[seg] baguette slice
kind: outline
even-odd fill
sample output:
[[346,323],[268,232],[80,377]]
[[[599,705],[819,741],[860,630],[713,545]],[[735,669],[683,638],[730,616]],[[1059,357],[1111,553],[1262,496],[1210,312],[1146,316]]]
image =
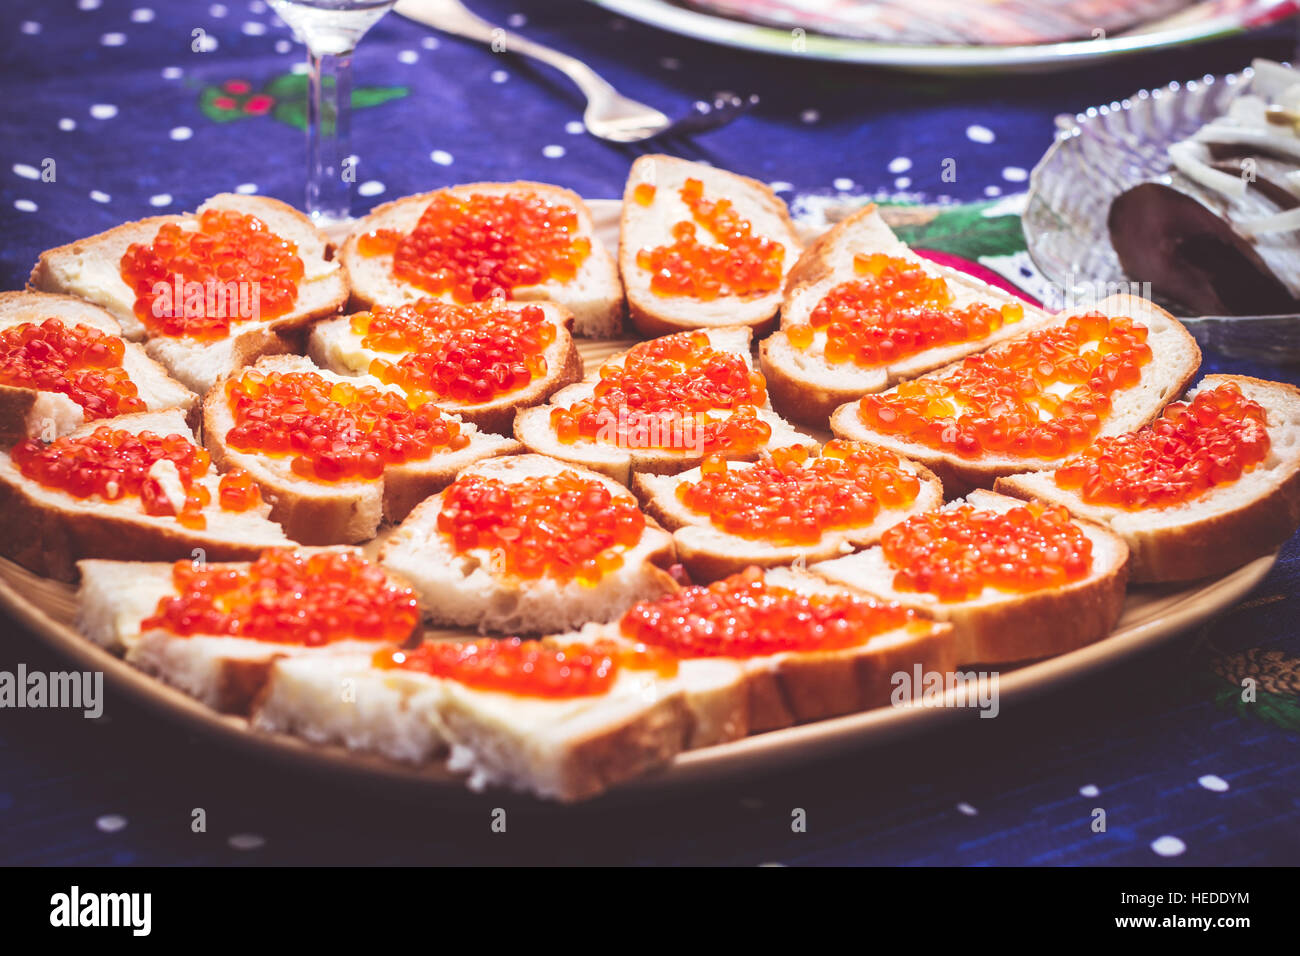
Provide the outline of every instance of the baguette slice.
[[[141,626],[157,609],[160,601],[176,594],[172,565],[145,562],[88,560],[78,563],[83,578],[78,594],[77,626],[91,641],[113,651],[124,652],[128,663],[165,681],[220,712],[247,715],[261,694],[276,661],[286,657],[327,657],[335,654],[355,657],[385,646],[384,641],[355,638],[314,646],[224,635],[181,636],[162,629]],[[222,568],[239,569],[239,564],[221,564]]]
[[[473,424],[463,423],[461,429],[470,439],[469,445],[457,451],[436,451],[426,460],[389,466],[378,480],[316,481],[300,477],[292,471],[290,456],[275,456],[234,449],[225,442],[234,422],[225,387],[214,388],[204,400],[204,436],[214,459],[227,467],[240,467],[250,473],[272,505],[272,515],[296,541],[316,545],[358,543],[374,537],[382,520],[399,521],[420,501],[449,484],[464,467],[483,458],[511,454],[519,448],[515,441],[496,435],[479,433]],[[401,393],[369,376],[345,376],[318,368],[303,356],[270,356],[259,360],[253,368],[260,373],[312,372],[330,381],[369,386]]]
[[[1053,656],[1090,644],[1111,634],[1123,608],[1128,568],[1128,549],[1119,537],[1091,522],[1076,522],[1091,542],[1093,567],[1087,577],[1060,588],[1025,594],[1008,593],[987,587],[980,596],[966,601],[946,602],[929,593],[899,590],[894,585],[895,572],[879,546],[845,557],[811,565],[809,571],[827,580],[900,603],[953,626],[953,644],[958,664],[1005,664]],[[1020,500],[978,489],[967,496],[964,502],[978,509],[1000,513],[1023,504]],[[957,499],[950,508],[964,503]]]
[[[627,294],[630,320],[642,334],[653,337],[685,329],[737,325],[753,326],[757,335],[769,331],[781,304],[781,285],[769,292],[744,296],[729,294],[706,300],[690,296],[663,296],[651,290],[652,273],[638,264],[638,252],[672,244],[675,225],[694,221],[691,210],[681,197],[681,189],[689,178],[703,183],[705,201],[730,200],[738,215],[752,224],[754,235],[780,243],[784,248],[783,273],[790,271],[800,253],[800,242],[785,204],[766,184],[710,166],[661,155],[639,156],[632,165],[625,189],[620,227],[619,268]],[[709,245],[719,244],[703,225],[695,225],[696,240]],[[654,187],[653,198],[646,204],[637,199],[637,189],[644,184]]]
[[[671,536],[652,522],[648,522],[638,543],[624,553],[622,566],[603,575],[594,586],[544,576],[534,580],[520,580],[495,569],[492,554],[486,547],[459,553],[438,526],[444,495],[440,494],[421,503],[385,541],[379,557],[384,566],[412,582],[420,594],[428,621],[439,626],[476,628],[481,632],[537,634],[576,628],[589,621],[609,621],[632,604],[676,589],[676,584],[664,569],[675,560]],[[602,483],[615,496],[629,496],[628,490],[605,476],[539,455],[520,455],[483,461],[465,469],[459,477],[480,476],[494,478],[507,483],[568,472]]]
[[[1051,323],[1051,316],[1008,292],[953,269],[941,266],[916,254],[894,235],[871,203],[830,229],[805,251],[790,273],[781,314],[781,329],[760,344],[760,360],[776,408],[793,421],[822,426],[837,406],[948,364],[1005,339]],[[852,362],[830,363],[825,358],[826,333],[816,332],[812,343],[806,350],[793,347],[785,332],[793,325],[807,325],[816,306],[837,286],[861,278],[853,266],[856,254],[880,253],[916,264],[928,275],[945,281],[953,296],[952,309],[959,310],[978,303],[994,307],[1013,306],[1023,308],[1023,319],[1008,323],[984,338],[930,348],[887,364],[866,368]]]
[[[682,750],[693,727],[680,680],[620,664],[610,687],[599,693],[567,698],[537,697],[473,687],[456,680],[402,667],[376,668],[371,660],[356,655],[277,661],[252,721],[261,730],[293,732],[319,743],[337,743],[404,761],[419,762],[449,751],[448,768],[464,775],[471,790],[499,786],[565,802],[589,799],[611,786],[660,767]],[[495,641],[477,641],[465,655],[492,650]],[[354,703],[340,703],[343,697],[355,697]]]
[[[595,234],[590,212],[578,194],[556,186],[532,182],[476,183],[451,187],[444,191],[464,200],[473,195],[532,195],[576,211],[579,237],[589,240],[592,248],[571,281],[548,280],[542,284],[512,289],[512,298],[523,301],[549,300],[570,310],[575,317],[574,330],[578,336],[605,338],[619,335],[623,306],[623,293],[614,259]],[[355,308],[368,309],[376,305],[399,305],[428,296],[429,292],[393,274],[393,254],[363,255],[358,248],[359,237],[376,230],[391,230],[406,236],[413,231],[431,201],[444,190],[409,196],[379,206],[358,222],[340,250],[340,259],[349,276]]]
[[[1114,435],[1138,428],[1155,418],[1167,403],[1183,392],[1199,367],[1201,353],[1194,339],[1173,316],[1149,301],[1136,296],[1116,295],[1081,313],[1096,311],[1108,316],[1128,316],[1148,329],[1153,358],[1142,367],[1140,383],[1114,394],[1112,412],[1101,424],[1099,437]],[[940,476],[949,495],[957,495],[973,488],[990,488],[998,477],[1024,472],[1046,470],[1063,460],[1019,457],[1004,453],[965,457],[868,428],[860,418],[858,401],[840,406],[831,417],[831,430],[839,437],[877,444],[923,464]],[[922,377],[939,381],[960,366],[958,362]],[[1059,316],[1061,323],[1075,313]]]
[[[925,671],[947,672],[956,664],[950,625],[919,617],[910,625],[867,637],[851,647],[831,650],[798,650],[710,660],[730,661],[744,672],[749,733],[758,733],[862,711],[890,703],[895,673],[911,673],[918,664]],[[768,586],[793,591],[800,595],[848,596],[868,602],[874,598],[802,570],[787,568],[751,569],[736,578],[753,576]],[[615,622],[600,629],[610,639],[633,641]],[[784,637],[793,638],[799,636],[785,631]]]
[[[85,409],[64,393],[0,384],[0,445],[7,447],[28,437],[39,437],[47,441],[67,434],[87,423]],[[66,327],[85,326],[121,339],[122,331],[116,320],[105,311],[83,300],[70,296],[29,292],[0,292],[0,331],[22,325],[39,325],[49,319],[59,319]],[[143,348],[135,343],[125,342],[121,365],[149,412],[177,408],[187,414],[196,409],[197,396],[184,386],[169,377],[162,367],[147,356]]]
[[1218,486],[1198,498],[1172,507],[1134,511],[1088,503],[1075,491],[1058,488],[1050,471],[999,478],[995,490],[1021,498],[1035,498],[1066,506],[1075,516],[1102,524],[1124,539],[1131,552],[1131,578],[1139,582],[1182,581],[1223,574],[1283,545],[1300,525],[1300,390],[1290,385],[1231,375],[1209,375],[1188,397],[1230,382],[1265,409],[1271,446],[1267,459],[1234,482]]
[[[869,524],[824,532],[817,542],[807,545],[774,544],[768,540],[729,533],[715,525],[708,514],[693,510],[678,497],[678,488],[702,480],[699,467],[675,476],[640,474],[635,477],[634,487],[648,514],[672,532],[679,560],[685,565],[694,581],[711,581],[736,573],[751,565],[770,567],[830,559],[876,543],[885,529],[913,514],[936,509],[943,504],[942,484],[930,471],[905,459],[898,459],[898,467],[921,480],[920,492],[911,504],[902,508],[883,507]],[[755,466],[748,463],[729,463],[728,470],[742,473]],[[804,470],[816,459],[809,459]]]
[[[7,451],[0,451],[0,553],[38,574],[62,580],[73,580],[76,561],[83,558],[174,560],[189,559],[197,549],[205,560],[240,560],[254,556],[264,548],[291,544],[281,527],[268,519],[269,506],[263,503],[245,512],[226,511],[219,506],[219,471],[214,469],[195,481],[209,490],[212,503],[203,511],[208,527],[198,530],[184,527],[174,515],[145,514],[139,497],[127,496],[111,501],[95,495],[82,499],[23,476]],[[175,408],[162,411],[140,413],[86,425],[70,433],[69,438],[83,437],[104,426],[136,433],[150,431],[160,435],[180,434],[195,442],[181,409]],[[158,477],[170,499],[184,500],[174,468]]]
[[[571,443],[560,442],[551,425],[551,411],[555,408],[568,408],[592,397],[604,369],[622,366],[630,351],[612,356],[580,382],[562,389],[551,396],[548,404],[521,410],[515,418],[515,436],[531,451],[569,462],[604,474],[625,485],[630,484],[633,472],[673,474],[699,464],[705,455],[693,448],[675,449],[648,447],[627,448],[613,443],[581,439]],[[750,345],[751,329],[743,326],[721,326],[704,330],[714,351],[738,354],[751,367]],[[765,449],[798,444],[815,444],[810,437],[798,431],[782,419],[766,403],[756,414],[773,430]],[[726,456],[730,458],[753,460],[759,456],[760,451]]]
[[206,392],[219,377],[264,355],[295,351],[298,344],[292,330],[312,320],[339,311],[348,299],[347,275],[334,258],[333,246],[308,217],[282,202],[264,197],[221,193],[200,206],[197,213],[154,217],[122,225],[110,230],[42,253],[31,274],[28,289],[74,295],[101,306],[118,320],[127,338],[144,339],[149,332],[134,312],[135,293],[121,277],[120,262],[131,244],[151,244],[162,226],[173,222],[188,230],[197,230],[198,215],[209,209],[232,210],[257,217],[275,234],[295,243],[305,268],[292,312],[275,319],[233,322],[229,336],[210,342],[165,336],[149,336],[147,351],[177,379],[200,394]]
[[[571,334],[573,315],[567,309],[549,302],[531,303],[493,301],[506,316],[526,308],[541,308],[554,331],[555,339],[543,352],[547,371],[522,388],[485,402],[462,401],[448,396],[433,397],[435,404],[488,432],[511,435],[516,410],[544,402],[556,390],[581,379],[583,364]],[[406,353],[381,352],[365,345],[363,334],[354,331],[351,316],[341,316],[316,323],[312,328],[308,341],[308,354],[318,365],[343,374],[368,374],[374,360],[397,363]]]

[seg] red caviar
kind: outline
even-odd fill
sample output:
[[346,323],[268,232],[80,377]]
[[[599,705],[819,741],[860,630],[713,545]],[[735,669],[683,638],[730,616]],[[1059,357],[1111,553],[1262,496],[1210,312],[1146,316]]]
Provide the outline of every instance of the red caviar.
[[249,474],[241,469],[234,469],[223,474],[219,482],[218,498],[222,509],[234,512],[244,512],[257,507],[261,502],[260,489]]
[[891,393],[868,395],[859,401],[859,416],[867,427],[969,458],[988,453],[1047,459],[1063,458],[1093,441],[1110,410],[1112,396],[1140,383],[1143,368],[1152,358],[1145,327],[1128,318],[1110,318],[1096,313],[1070,318],[1062,325],[1032,332],[971,357],[947,374],[924,376],[901,384]]
[[682,658],[724,657],[745,658],[795,651],[834,650],[862,645],[874,636],[916,623],[914,614],[900,605],[842,592],[808,595],[767,583],[760,569],[753,567],[707,586],[692,586],[653,601],[642,601],[632,607],[620,620],[621,633],[628,639],[668,650]]
[[153,615],[142,623],[142,629],[162,629],[181,636],[204,635],[238,637],[278,643],[317,647],[343,640],[402,641],[408,638],[419,622],[419,609],[414,591],[391,580],[382,569],[355,552],[315,552],[310,554],[288,550],[267,550],[249,565],[198,564],[184,560],[173,565],[174,595],[161,599]]
[[613,686],[621,669],[651,671],[662,678],[675,676],[678,666],[676,658],[651,648],[632,647],[611,641],[560,645],[512,638],[506,639],[486,639],[470,642],[430,641],[410,650],[384,650],[376,653],[373,664],[380,669],[400,668],[455,681],[476,689],[549,699],[566,699],[604,694]]
[[604,483],[567,471],[554,475],[530,477],[513,483],[482,476],[466,476],[453,483],[445,492],[438,518],[438,529],[450,539],[457,553],[477,548],[493,550],[493,571],[530,579],[546,576],[565,582],[573,579],[592,586],[604,575],[622,566],[624,552],[640,541],[646,521],[631,494],[613,495]]
[[681,332],[640,344],[629,351],[621,362],[611,361],[602,366],[593,397],[566,408],[553,408],[549,422],[561,442],[604,441],[628,448],[702,448],[706,453],[746,452],[763,446],[771,436],[771,427],[757,416],[757,408],[766,402],[766,385],[762,374],[751,369],[740,355],[713,349],[705,332]]
[[[178,434],[160,436],[150,431],[136,433],[104,426],[83,437],[62,437],[48,444],[32,438],[20,443],[12,450],[13,460],[23,475],[46,487],[54,488],[83,499],[96,495],[107,501],[117,501],[129,496],[139,497],[146,515],[174,515],[183,526],[197,530],[207,527],[202,509],[210,503],[211,493],[197,481],[209,472],[211,457],[188,437]],[[179,514],[157,477],[149,473],[161,460],[173,464],[186,496]]]
[[260,372],[248,369],[226,381],[225,390],[235,424],[226,435],[226,443],[237,450],[291,456],[294,475],[322,481],[367,480],[380,478],[387,466],[423,460],[440,450],[459,450],[469,443],[458,422],[443,415],[435,406],[406,399],[401,394],[369,386],[333,381],[315,372]]
[[657,191],[655,185],[645,182],[637,184],[633,191],[634,198],[637,203],[644,206],[649,206],[653,201]]
[[[652,273],[651,291],[664,296],[684,296],[710,301],[724,295],[745,296],[764,294],[780,288],[784,278],[785,249],[781,243],[754,234],[752,224],[741,217],[729,199],[708,200],[703,197],[703,182],[690,177],[681,187],[680,197],[691,211],[692,219],[679,222],[672,227],[673,243],[637,252],[636,262],[639,267]],[[715,242],[707,244],[698,238],[697,227],[705,229]],[[646,203],[639,191],[636,196],[639,202]]]
[[893,586],[899,590],[931,593],[946,601],[961,601],[978,597],[986,587],[1018,593],[1054,588],[1085,577],[1091,568],[1092,543],[1078,526],[1071,521],[1066,508],[1034,502],[1001,513],[978,510],[968,504],[952,510],[915,515],[883,533],[881,544],[885,559],[896,571]]
[[699,481],[677,485],[677,498],[695,512],[708,515],[714,527],[731,534],[786,545],[816,544],[827,531],[869,525],[883,508],[898,509],[911,504],[920,492],[920,482],[916,475],[904,469],[898,456],[877,446],[834,439],[823,447],[820,457],[808,461],[808,448],[798,445],[773,450],[770,458],[750,466],[729,469],[726,460],[712,456],[703,462]]
[[85,419],[91,420],[147,410],[123,366],[125,346],[121,338],[84,325],[67,326],[59,318],[50,318],[39,324],[25,323],[0,330],[0,384],[63,394],[82,407]]
[[1005,325],[1023,320],[1024,307],[1014,302],[997,307],[976,303],[960,309],[952,308],[953,295],[944,278],[930,276],[918,264],[880,253],[855,256],[855,270],[863,277],[836,285],[817,303],[806,324],[793,325],[784,330],[791,344],[802,350],[812,345],[817,331],[825,332],[824,356],[831,363],[851,362],[864,367],[872,367],[906,358],[931,348],[984,338]]
[[368,371],[385,383],[396,384],[412,396],[478,404],[520,389],[548,373],[544,352],[556,339],[556,328],[539,306],[510,309],[497,300],[461,305],[426,298],[397,308],[381,307],[352,316],[351,329],[362,336],[362,346],[379,352],[404,353],[398,360],[375,359]]
[[1197,498],[1218,485],[1232,483],[1267,458],[1271,445],[1264,408],[1244,396],[1237,384],[1230,382],[1200,393],[1189,403],[1172,403],[1151,426],[1119,436],[1100,439],[1056,470],[1055,481],[1060,488],[1077,489],[1084,500],[1090,503],[1133,509],[1168,507]]
[[572,280],[592,250],[590,240],[580,235],[578,212],[569,206],[525,193],[455,195],[445,191],[436,193],[413,230],[404,235],[394,230],[377,230],[359,237],[357,249],[364,256],[392,254],[394,275],[434,295],[448,295],[461,304],[493,297],[511,298],[515,288]]
[[[136,243],[129,246],[120,263],[121,276],[135,294],[134,313],[152,334],[213,340],[228,336],[232,323],[252,319],[273,319],[287,314],[294,307],[305,268],[294,243],[273,233],[259,218],[231,210],[208,209],[198,217],[198,230],[183,229],[179,223],[163,224],[151,244]],[[204,295],[195,296],[186,284],[198,284]]]

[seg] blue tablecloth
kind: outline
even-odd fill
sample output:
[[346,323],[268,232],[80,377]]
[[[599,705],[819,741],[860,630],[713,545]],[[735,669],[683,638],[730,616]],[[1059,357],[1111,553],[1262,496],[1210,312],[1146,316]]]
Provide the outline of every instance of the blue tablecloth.
[[[196,738],[114,696],[97,722],[59,711],[0,710],[0,863],[563,863],[1182,864],[1300,863],[1300,642],[1294,622],[1300,555],[1294,540],[1258,593],[1197,635],[1041,699],[928,736],[812,764],[797,771],[565,810],[502,795],[452,802],[274,767]],[[0,18],[0,288],[20,288],[39,250],[149,214],[193,208],[213,192],[244,189],[299,203],[303,152],[301,50],[260,0],[219,3],[139,0],[8,0]],[[1022,260],[1013,198],[1052,137],[1053,117],[1176,79],[1239,69],[1255,56],[1290,57],[1291,28],[1063,75],[937,79],[766,58],[686,40],[616,18],[579,0],[475,0],[480,13],[580,56],[628,93],[673,113],[718,90],[761,94],[762,106],[733,125],[673,148],[780,186],[805,211],[838,194],[879,194],[917,203],[985,203],[922,216],[930,224],[978,219],[984,238],[972,244],[920,226],[919,242],[1008,274]],[[357,213],[378,201],[455,182],[525,178],[562,183],[589,197],[617,197],[635,149],[604,144],[581,133],[578,95],[555,74],[389,16],[365,40],[356,59],[360,103],[354,122],[359,167]],[[0,668],[58,669],[58,659],[6,621]],[[1300,381],[1300,373],[1206,355],[1206,367]],[[1260,702],[1241,706],[1235,690],[1242,675],[1259,677]],[[491,810],[508,809],[507,833],[492,832]],[[1108,814],[1104,834],[1089,827],[1097,806]],[[791,832],[794,809],[806,811],[806,832]],[[941,177],[947,159],[957,160],[955,182]],[[197,808],[205,810],[206,831],[191,827]]]

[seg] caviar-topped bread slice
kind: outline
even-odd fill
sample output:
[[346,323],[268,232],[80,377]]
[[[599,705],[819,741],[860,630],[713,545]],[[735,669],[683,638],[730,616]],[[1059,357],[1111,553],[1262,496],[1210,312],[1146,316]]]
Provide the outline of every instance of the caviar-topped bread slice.
[[[80,561],[77,624],[82,633],[96,644],[124,654],[127,661],[223,712],[246,713],[265,682],[274,661],[285,656],[363,653],[408,642],[418,629],[420,615],[415,591],[352,548],[296,549],[266,549],[249,562],[219,563],[185,560],[171,564],[92,560]],[[346,707],[346,698],[340,694],[337,703]]]
[[118,322],[104,310],[74,297],[42,293],[14,292],[0,294],[0,444],[6,447],[31,436],[50,441],[89,423],[127,414],[176,408],[187,414],[196,406],[197,396],[168,375],[139,345],[124,340]]
[[[674,657],[652,650],[604,640],[558,647],[544,642],[482,638],[471,641],[430,641],[413,648],[381,650],[369,656],[281,660],[277,662],[253,720],[256,727],[380,753],[401,760],[422,760],[447,750],[447,767],[462,775],[470,788],[503,787],[565,802],[584,800],[665,764],[687,745],[692,719]],[[354,703],[345,709],[337,704],[343,687]]]
[[201,556],[206,560],[237,560],[289,541],[280,526],[268,519],[268,509],[249,475],[236,469],[214,467],[206,450],[197,442],[180,409],[132,414],[85,425],[47,444],[34,437],[0,453],[0,553],[36,573],[70,581],[77,559],[94,558],[171,560]]
[[673,533],[678,556],[696,581],[709,581],[737,572],[749,565],[769,567],[830,558],[876,543],[883,530],[913,514],[938,508],[943,502],[942,484],[931,472],[883,448],[836,439],[823,446],[818,454],[802,444],[776,449],[755,463],[729,462],[719,457],[708,458],[700,467],[674,476],[637,475],[634,485],[648,512]]
[[551,185],[529,182],[467,184],[403,198],[377,207],[356,224],[339,255],[350,276],[355,306],[400,305],[429,296],[465,304],[495,298],[529,301],[548,300],[569,309],[575,317],[574,331],[580,336],[607,337],[619,334],[624,298],[614,259],[595,234],[590,211],[576,193]]
[[634,472],[670,474],[685,470],[716,454],[731,459],[755,459],[765,450],[813,440],[794,429],[771,410],[763,376],[753,368],[749,350],[751,330],[747,327],[728,326],[683,332],[644,342],[608,359],[581,381],[552,394],[549,404],[521,410],[515,418],[515,436],[531,450],[596,470],[627,484]]
[[294,329],[312,320],[338,311],[349,298],[345,272],[334,258],[334,247],[306,216],[282,202],[263,197],[220,193],[189,214],[161,216],[130,223],[43,253],[29,278],[29,289],[77,295],[111,312],[129,339],[145,339],[147,352],[165,366],[174,377],[197,392],[205,393],[219,377],[264,355],[299,350],[301,339]]
[[764,183],[705,165],[662,155],[640,156],[632,165],[624,192],[620,236],[619,265],[633,325],[645,335],[660,335],[683,329],[728,325],[748,325],[760,332],[771,328],[780,305],[786,277],[801,252],[799,239],[784,202]]
[[876,595],[954,625],[953,643],[959,664],[1001,664],[1046,657],[1073,650],[1109,635],[1123,608],[1129,552],[1122,539],[1101,526],[1072,519],[1066,508],[1039,502],[1025,502],[980,489],[940,510],[912,517],[883,532],[880,545],[855,554],[811,565],[808,570],[830,581]]
[[603,475],[540,455],[520,455],[480,462],[464,470],[447,489],[419,505],[384,543],[379,560],[419,588],[428,619],[434,624],[508,633],[549,633],[614,618],[635,601],[670,591],[676,586],[666,570],[675,560],[671,536],[645,517],[630,491]]
[[[744,672],[747,732],[756,733],[888,705],[898,672],[948,672],[955,662],[949,624],[937,623],[909,609],[827,581],[806,572],[785,568],[763,570],[752,567],[713,584],[692,586],[630,608],[618,622],[583,632],[584,637],[599,635],[680,657],[683,667],[694,661],[730,662]],[[711,720],[716,701],[705,695],[700,719]]]
[[791,271],[781,312],[781,330],[761,342],[760,357],[775,407],[792,420],[822,426],[836,406],[945,365],[1005,339],[1050,323],[1049,315],[1004,290],[919,256],[896,237],[872,204],[834,226],[807,249]]
[[462,469],[480,459],[516,452],[519,443],[497,435],[479,432],[476,426],[370,376],[345,376],[319,368],[303,356],[270,356],[226,378],[204,400],[204,438],[216,461],[248,471],[271,503],[273,516],[295,540],[312,545],[358,543],[374,537],[382,521],[401,521],[417,503],[449,484]]
[[949,495],[974,487],[990,487],[998,476],[1051,469],[1099,438],[1116,435],[1143,426],[1186,387],[1199,367],[1200,353],[1194,339],[1172,316],[1152,303],[1134,296],[1113,296],[1092,309],[1059,316],[1055,324],[1007,340],[952,365],[841,406],[831,418],[831,429],[840,437],[877,443],[930,467],[941,477]]
[[543,402],[555,390],[582,378],[582,362],[571,335],[573,316],[567,309],[549,302],[508,302],[497,298],[463,304],[427,298],[399,306],[376,306],[369,311],[322,321],[312,328],[307,351],[319,365],[347,374],[370,374],[412,396],[428,400],[487,431],[510,435],[516,410]]
[[1034,497],[1064,505],[1075,515],[1104,524],[1126,541],[1132,552],[1132,578],[1138,581],[1176,581],[1222,574],[1283,545],[1300,525],[1300,391],[1290,385],[1231,375],[1209,375],[1182,401],[1170,405],[1148,427],[1096,441],[1052,471],[999,479],[996,489],[1018,497]]

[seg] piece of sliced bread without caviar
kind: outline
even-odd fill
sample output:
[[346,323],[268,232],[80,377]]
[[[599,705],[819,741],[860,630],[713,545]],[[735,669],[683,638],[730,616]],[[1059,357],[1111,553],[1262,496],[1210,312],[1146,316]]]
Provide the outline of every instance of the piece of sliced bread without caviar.
[[320,369],[303,356],[273,356],[262,359],[215,387],[204,401],[204,437],[216,462],[245,469],[257,483],[272,507],[271,514],[294,540],[311,545],[359,543],[374,537],[382,521],[401,521],[418,502],[449,484],[462,469],[479,459],[514,453],[519,447],[515,440],[484,433],[427,403],[412,410],[402,390],[367,376],[346,376]]
[[298,655],[274,661],[251,715],[252,726],[259,731],[294,735],[317,745],[338,745],[359,753],[374,753],[393,761],[419,765],[446,753],[447,746],[438,715],[442,691],[440,680],[396,669],[380,669],[373,666],[374,652],[361,654]]
[[1036,498],[1063,505],[1078,517],[1101,523],[1126,540],[1131,552],[1131,579],[1140,582],[1182,581],[1223,574],[1283,545],[1300,525],[1300,391],[1293,386],[1234,375],[1209,375],[1181,402],[1168,407],[1162,416],[1142,431],[1095,444],[1057,471],[999,478],[996,490],[1022,498]]
[[515,436],[531,451],[555,457],[605,474],[626,485],[635,471],[670,475],[698,465],[709,454],[721,454],[732,460],[754,460],[765,450],[801,443],[816,444],[812,438],[796,430],[770,409],[762,375],[753,369],[750,350],[751,329],[743,326],[729,326],[677,333],[645,342],[609,358],[580,382],[553,393],[548,404],[521,410],[515,418]]
[[420,504],[384,542],[380,563],[413,583],[420,593],[427,618],[432,624],[505,633],[548,633],[576,628],[589,621],[610,621],[635,602],[674,590],[677,585],[665,569],[675,560],[671,536],[642,515],[631,492],[605,476],[539,455],[520,455],[483,461],[465,469],[448,489]]
[[1048,657],[1084,646],[1110,635],[1122,611],[1127,577],[1128,549],[1119,537],[1096,524],[1071,520],[1063,510],[1033,504],[978,489],[939,512],[918,516],[887,531],[881,545],[855,554],[811,565],[808,570],[830,581],[900,603],[953,626],[952,640],[958,664],[1003,664]]
[[1049,469],[1096,438],[1120,434],[1146,424],[1187,387],[1199,368],[1200,352],[1195,341],[1176,319],[1147,299],[1118,294],[1088,309],[1059,316],[1058,323],[1002,342],[977,355],[838,408],[831,418],[831,430],[839,437],[878,444],[931,468],[942,480],[949,497],[977,487],[990,488],[998,476]]
[[[147,339],[146,350],[177,379],[195,391],[204,394],[219,377],[264,355],[296,351],[301,343],[293,330],[314,319],[338,312],[349,298],[346,273],[334,259],[334,247],[306,216],[286,204],[264,197],[220,193],[199,207],[197,213],[154,217],[124,225],[43,253],[29,278],[29,289],[78,296],[107,310],[118,320],[127,339]],[[250,254],[259,264],[249,265]]]
[[90,640],[111,650],[125,652],[126,661],[222,712],[247,714],[261,693],[275,661],[286,656],[356,655],[409,641],[419,625],[419,607],[413,591],[353,549],[273,549],[250,562],[161,564],[130,561],[81,561],[82,582],[78,594],[77,626]]
[[377,305],[401,305],[428,296],[464,302],[499,297],[527,301],[551,301],[572,311],[576,335],[588,337],[614,337],[622,329],[623,293],[615,260],[595,234],[590,211],[577,193],[556,186],[530,182],[468,184],[403,198],[379,206],[355,225],[339,254],[351,282],[354,309],[367,309]]
[[570,333],[574,317],[566,308],[548,302],[526,303],[494,299],[462,306],[428,298],[397,307],[377,306],[370,311],[321,321],[313,325],[308,342],[308,354],[317,364],[344,374],[375,374],[413,394],[418,394],[487,432],[511,435],[516,411],[545,401],[553,392],[582,378],[583,364]]
[[672,476],[637,474],[634,486],[647,512],[673,533],[678,557],[695,581],[710,581],[736,573],[751,565],[771,567],[832,558],[875,543],[885,529],[911,515],[940,507],[944,501],[941,483],[931,472],[886,450],[863,444],[836,440],[824,445],[816,458],[803,445],[777,450],[754,463],[729,463],[712,459],[705,466]]
[[31,438],[0,454],[0,553],[38,574],[65,580],[74,578],[76,561],[83,558],[171,560],[190,559],[196,553],[205,560],[240,560],[269,547],[291,543],[279,525],[268,519],[269,508],[246,475],[221,473],[210,465],[208,453],[197,443],[180,408],[139,413],[83,426],[49,444]]
[[663,651],[686,661],[700,659],[732,661],[745,672],[748,732],[757,733],[815,720],[855,713],[890,703],[895,675],[919,667],[926,672],[948,672],[954,664],[951,627],[801,570],[786,568],[760,569],[753,567],[709,586],[691,586],[659,599],[636,604],[620,621],[593,633]]
[[661,335],[684,329],[747,324],[760,334],[771,329],[780,306],[787,274],[799,256],[800,243],[785,203],[765,184],[724,170],[663,155],[647,155],[633,162],[625,189],[620,232],[619,265],[633,325],[644,335]]
[[88,423],[130,413],[177,408],[186,413],[197,412],[198,396],[172,378],[136,344],[124,341],[118,321],[102,309],[76,297],[44,293],[0,292],[0,445],[6,447],[31,436],[51,441]]
[[775,407],[793,421],[822,426],[838,405],[948,364],[1002,340],[1050,323],[1050,316],[1011,293],[916,254],[894,235],[871,203],[830,229],[806,250],[790,273],[781,313],[781,330],[761,342],[760,357]]

